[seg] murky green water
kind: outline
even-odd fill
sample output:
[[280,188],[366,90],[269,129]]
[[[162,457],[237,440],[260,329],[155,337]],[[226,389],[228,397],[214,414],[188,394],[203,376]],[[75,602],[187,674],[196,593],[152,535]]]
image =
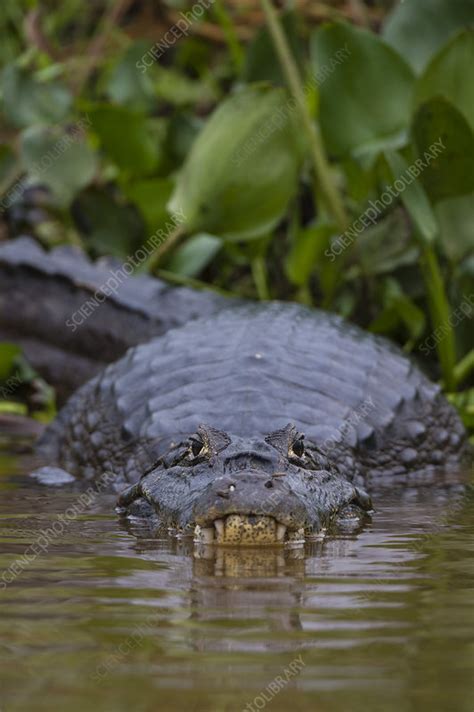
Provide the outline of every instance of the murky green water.
[[386,492],[372,521],[361,534],[335,537],[306,551],[304,558],[292,553],[228,551],[208,559],[193,557],[193,549],[164,540],[139,539],[122,526],[113,512],[114,496],[102,495],[66,527],[62,535],[51,539],[46,550],[22,566],[17,576],[10,568],[78,498],[80,491],[71,486],[55,490],[36,484],[21,473],[26,465],[4,457],[0,472],[0,570],[13,580],[0,590],[1,712],[20,710],[156,711],[161,710],[312,710],[324,712],[356,712],[360,710],[439,710],[474,711],[474,502],[468,496],[455,506],[433,487]]

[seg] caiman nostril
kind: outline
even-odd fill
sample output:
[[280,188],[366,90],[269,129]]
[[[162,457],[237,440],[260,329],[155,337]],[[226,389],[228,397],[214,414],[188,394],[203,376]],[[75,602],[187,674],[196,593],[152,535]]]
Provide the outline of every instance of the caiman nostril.
[[273,486],[274,486],[272,481],[270,480],[268,480],[269,481],[265,482],[265,485],[263,485],[267,488],[273,488]]
[[217,490],[217,496],[219,496],[223,498],[229,498],[231,493],[236,490],[235,483],[234,485],[233,483],[229,485],[227,489],[223,489]]

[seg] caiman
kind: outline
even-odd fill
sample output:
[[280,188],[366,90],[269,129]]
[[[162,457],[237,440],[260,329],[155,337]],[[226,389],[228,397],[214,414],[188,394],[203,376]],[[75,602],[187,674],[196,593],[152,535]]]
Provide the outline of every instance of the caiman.
[[[203,544],[300,544],[346,522],[357,522],[373,509],[369,492],[379,476],[401,482],[405,476],[457,467],[467,452],[466,432],[455,410],[415,363],[387,340],[364,331],[333,314],[290,303],[247,303],[185,288],[174,288],[145,275],[118,280],[118,263],[93,263],[71,247],[46,253],[30,239],[23,238],[0,247],[1,304],[1,337],[21,342],[34,366],[51,375],[51,363],[70,388],[89,378],[78,388],[40,439],[39,449],[49,462],[88,482],[109,472],[119,493],[118,510],[126,516],[145,518],[154,528],[167,530]],[[104,287],[113,272],[119,285],[109,291]]]

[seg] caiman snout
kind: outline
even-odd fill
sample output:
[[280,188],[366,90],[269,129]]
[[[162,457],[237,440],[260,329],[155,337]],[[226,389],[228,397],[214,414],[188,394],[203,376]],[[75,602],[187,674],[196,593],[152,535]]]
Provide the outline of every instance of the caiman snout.
[[181,537],[192,535],[197,545],[280,545],[295,546],[324,536],[327,531],[341,520],[344,524],[358,522],[371,507],[369,496],[340,474],[327,458],[314,448],[302,447],[301,438],[296,440],[293,426],[266,437],[265,442],[234,440],[220,431],[202,426],[195,437],[186,442],[183,451],[173,449],[136,483],[120,494],[118,502],[120,509],[135,517],[152,516],[158,528],[175,532]]
[[284,476],[258,472],[237,473],[235,477],[218,477],[203,494],[196,504],[194,510],[196,525],[194,533],[194,542],[203,544],[256,545],[269,544],[300,543],[304,542],[304,530],[306,519],[306,509],[292,492]]

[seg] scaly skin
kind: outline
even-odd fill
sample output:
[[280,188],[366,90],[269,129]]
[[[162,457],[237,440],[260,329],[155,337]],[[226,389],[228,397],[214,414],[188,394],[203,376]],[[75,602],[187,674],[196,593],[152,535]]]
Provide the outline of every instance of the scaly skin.
[[[81,388],[46,433],[41,445],[50,457],[78,476],[92,479],[106,470],[115,473],[118,483],[126,481],[132,484],[119,498],[124,511],[150,517],[156,525],[187,532],[195,530],[200,541],[215,537],[224,542],[274,540],[279,522],[281,538],[293,540],[318,533],[342,516],[357,517],[371,506],[365,489],[379,475],[402,478],[408,473],[459,463],[465,449],[465,433],[458,416],[439,391],[409,359],[383,339],[370,335],[334,316],[297,305],[274,303],[229,307],[212,318],[198,320],[133,349]],[[302,449],[300,435],[306,435]]]

